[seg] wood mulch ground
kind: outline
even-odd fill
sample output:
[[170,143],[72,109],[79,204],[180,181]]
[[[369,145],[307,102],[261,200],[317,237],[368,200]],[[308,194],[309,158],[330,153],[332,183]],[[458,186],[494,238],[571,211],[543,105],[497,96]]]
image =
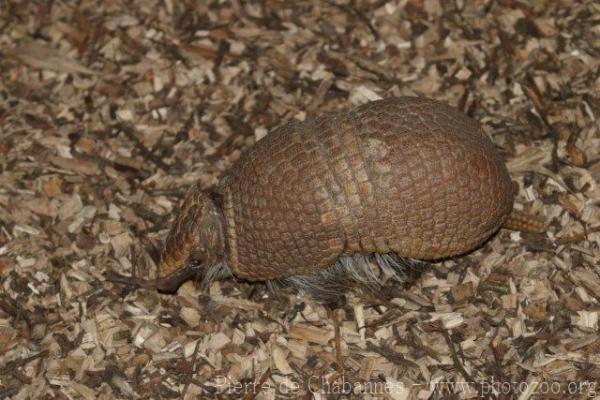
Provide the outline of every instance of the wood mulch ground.
[[[600,76],[600,4],[596,1],[454,0],[206,1],[4,1],[0,3],[0,399],[226,398],[263,399],[285,398],[488,399],[594,398],[600,395]],[[184,192],[196,180],[208,188],[258,139],[284,122],[393,95],[418,95],[440,99],[479,119],[506,159],[513,178],[519,185],[518,206],[545,218],[549,229],[544,235],[501,231],[474,253],[425,268],[411,284],[368,295],[351,295],[341,310],[334,312],[290,288],[272,294],[265,287],[227,279],[203,291],[187,282],[175,296],[161,295],[144,283],[155,276],[158,250]],[[334,348],[337,319],[344,364],[343,380]]]

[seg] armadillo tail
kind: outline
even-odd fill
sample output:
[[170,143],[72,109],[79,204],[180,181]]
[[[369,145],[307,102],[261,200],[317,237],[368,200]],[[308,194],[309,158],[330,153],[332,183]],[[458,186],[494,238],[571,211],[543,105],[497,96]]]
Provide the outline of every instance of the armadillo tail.
[[503,227],[508,229],[525,232],[542,233],[546,231],[546,227],[545,222],[542,217],[534,215],[524,211],[520,211],[513,208],[513,209],[503,224]]

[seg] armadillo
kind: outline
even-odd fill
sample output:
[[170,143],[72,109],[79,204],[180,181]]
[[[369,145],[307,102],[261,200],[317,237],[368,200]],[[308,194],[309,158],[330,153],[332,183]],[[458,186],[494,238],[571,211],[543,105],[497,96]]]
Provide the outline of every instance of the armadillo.
[[417,97],[400,97],[374,101],[347,111],[331,112],[300,122],[291,122],[272,131],[245,152],[211,192],[203,192],[197,184],[189,190],[167,237],[159,268],[157,289],[167,292],[175,291],[183,281],[195,276],[208,280],[224,272],[247,281],[287,281],[308,282],[315,284],[323,280],[355,276],[356,282],[364,279],[356,270],[356,264],[366,265],[365,261],[374,260],[381,265],[398,265],[397,259],[434,261],[464,254],[476,248],[503,226],[526,231],[540,231],[544,224],[537,218],[512,209],[517,189],[493,143],[486,135],[478,122],[440,101]]

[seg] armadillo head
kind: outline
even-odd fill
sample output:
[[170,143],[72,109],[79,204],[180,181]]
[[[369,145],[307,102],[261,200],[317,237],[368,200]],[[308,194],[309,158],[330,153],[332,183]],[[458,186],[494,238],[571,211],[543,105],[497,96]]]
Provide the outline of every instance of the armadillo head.
[[180,211],[175,220],[166,240],[159,268],[157,283],[158,290],[165,292],[174,292],[184,281],[196,276],[201,277],[212,266],[222,261],[224,252],[223,217],[220,210],[209,196],[197,187],[193,187],[186,195]]

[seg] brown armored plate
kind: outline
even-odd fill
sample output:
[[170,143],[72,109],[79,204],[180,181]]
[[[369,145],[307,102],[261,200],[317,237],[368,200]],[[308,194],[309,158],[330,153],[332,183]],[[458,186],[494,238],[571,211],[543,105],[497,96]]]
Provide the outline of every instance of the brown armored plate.
[[498,229],[512,208],[514,196],[512,181],[494,146],[477,123],[443,103],[422,98],[403,97],[371,102],[352,111],[326,114],[303,122],[284,126],[269,134],[244,154],[221,184],[227,228],[228,264],[236,276],[253,280],[263,280],[310,272],[333,264],[338,257],[355,253],[394,252],[403,257],[431,260],[460,254],[472,249]]

